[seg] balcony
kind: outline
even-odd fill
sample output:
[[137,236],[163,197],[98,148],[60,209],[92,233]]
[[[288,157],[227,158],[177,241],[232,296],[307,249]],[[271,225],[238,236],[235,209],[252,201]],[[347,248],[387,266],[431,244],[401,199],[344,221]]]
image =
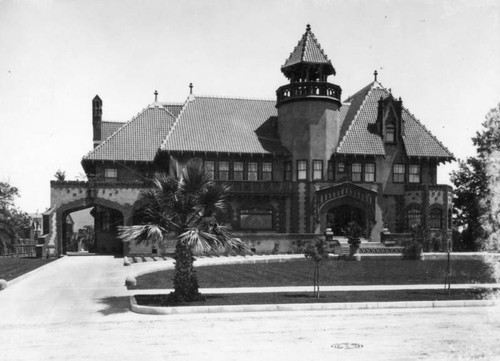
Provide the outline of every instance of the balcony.
[[292,184],[288,182],[280,182],[258,181],[225,181],[230,187],[230,193],[235,194],[246,194],[283,195],[292,193]]
[[340,105],[341,93],[341,88],[337,85],[325,82],[299,82],[297,83],[292,83],[281,87],[276,91],[277,95],[277,107],[286,102],[303,98],[326,98],[338,102]]

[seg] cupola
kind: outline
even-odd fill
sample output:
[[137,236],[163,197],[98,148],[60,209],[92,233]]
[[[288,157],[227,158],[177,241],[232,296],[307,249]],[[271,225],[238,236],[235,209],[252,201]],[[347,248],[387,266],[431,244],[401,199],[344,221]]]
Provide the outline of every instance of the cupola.
[[305,32],[292,52],[281,68],[282,73],[289,79],[290,84],[280,87],[277,91],[277,108],[284,102],[306,97],[326,97],[336,101],[340,107],[341,87],[327,82],[328,75],[336,75],[335,69],[312,32],[309,23]]

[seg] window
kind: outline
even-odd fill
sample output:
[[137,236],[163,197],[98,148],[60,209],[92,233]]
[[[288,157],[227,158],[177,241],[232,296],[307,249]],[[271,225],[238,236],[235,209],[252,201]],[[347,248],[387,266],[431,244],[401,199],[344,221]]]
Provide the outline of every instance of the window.
[[403,164],[394,164],[393,167],[393,182],[396,183],[404,183],[405,179],[405,165]]
[[243,166],[243,162],[234,162],[233,165],[233,179],[239,181],[243,180],[243,171],[244,173]]
[[351,167],[351,177],[352,181],[356,182],[360,182],[362,180],[361,175],[362,177],[362,171],[361,164],[359,163],[353,163]]
[[305,160],[298,160],[297,163],[297,179],[300,180],[306,180],[307,178],[307,161]]
[[416,208],[412,208],[407,211],[407,221],[408,229],[410,230],[415,226],[417,226],[421,224],[421,213],[420,209]]
[[270,162],[265,162],[263,163],[262,164],[262,180],[265,181],[272,181],[272,163]]
[[409,168],[409,182],[412,183],[420,183],[420,165],[410,165]]
[[220,180],[227,181],[229,178],[229,162],[227,161],[221,161],[217,164],[219,165],[219,170],[218,179]]
[[106,168],[105,171],[105,178],[112,179],[116,179],[117,177],[117,169],[115,168]]
[[386,125],[386,142],[389,143],[394,143],[395,141],[395,128],[394,124],[390,123]]
[[240,223],[241,229],[266,230],[272,230],[272,222],[273,214],[272,210],[268,209],[263,209],[255,208],[253,209],[242,209],[240,212]]
[[248,165],[247,175],[247,179],[250,181],[257,181],[258,177],[258,166],[257,162],[249,162]]
[[442,229],[443,227],[443,212],[441,209],[437,208],[432,208],[430,212],[429,221],[429,227],[432,229]]
[[209,175],[210,179],[214,179],[215,171],[215,165],[214,161],[205,161],[204,164],[204,168],[206,173]]
[[321,160],[313,160],[313,180],[322,180],[323,178],[323,161]]
[[332,161],[328,161],[327,170],[327,176],[328,180],[334,181],[334,165]]
[[344,162],[341,162],[337,163],[337,169],[339,173],[344,173],[345,171],[345,164]]
[[375,164],[373,163],[366,163],[364,166],[364,181],[367,182],[375,182]]
[[291,181],[292,179],[292,162],[290,161],[285,161],[284,164],[284,181]]

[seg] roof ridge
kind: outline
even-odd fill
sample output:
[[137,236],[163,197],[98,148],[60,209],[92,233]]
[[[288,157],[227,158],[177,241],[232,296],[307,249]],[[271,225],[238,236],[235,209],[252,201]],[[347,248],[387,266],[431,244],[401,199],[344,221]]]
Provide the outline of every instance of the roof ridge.
[[148,109],[153,109],[155,108],[162,109],[168,112],[168,114],[172,116],[174,119],[176,118],[174,114],[169,110],[160,102],[155,101],[147,106]]
[[191,101],[195,101],[196,101],[196,98],[193,100],[190,94],[185,101],[182,108],[179,113],[177,117],[175,119],[168,133],[163,140],[160,145],[159,149],[161,150],[168,140],[179,122],[187,106]]
[[184,105],[184,102],[157,102],[163,105],[164,106],[168,105],[175,106],[180,106]]
[[340,148],[341,148],[349,133],[354,124],[356,123],[358,116],[363,108],[366,102],[374,88],[373,86],[374,84],[373,82],[372,85],[369,91],[365,95],[362,103],[356,112],[355,116],[354,116],[352,121],[339,144],[336,149],[336,152],[340,152]]
[[[302,49],[301,54],[300,61],[303,61],[307,46],[308,46],[308,38],[309,30],[305,30],[307,31],[305,32],[302,39],[304,43]],[[299,42],[298,46],[300,44],[300,40]]]
[[116,121],[102,120],[101,123],[108,123],[119,124],[123,124],[127,122],[122,121]]
[[[152,108],[148,106],[147,107],[142,109],[142,111],[138,112],[131,120],[127,121],[124,125],[120,127],[110,135],[104,140],[96,147],[90,151],[87,155],[86,155],[81,159],[87,159],[89,158],[91,154],[95,152],[101,148],[113,137],[118,133],[122,131],[127,128],[130,124],[137,120],[140,115],[144,114],[147,110],[152,109],[154,109],[154,107]],[[173,117],[173,115],[165,109],[162,107],[157,107],[158,109],[162,109],[166,111],[169,115]]]
[[215,95],[195,95],[195,99],[200,98],[222,99],[244,100],[259,101],[263,101],[276,102],[276,99],[272,99],[270,98],[266,99],[264,98],[244,97],[233,96]]
[[[445,151],[449,153],[452,158],[454,158],[454,156],[452,152],[435,136],[432,133],[419,119],[404,106],[402,106],[402,109],[416,122],[423,128],[425,132],[439,144]],[[404,136],[406,139],[406,134]]]

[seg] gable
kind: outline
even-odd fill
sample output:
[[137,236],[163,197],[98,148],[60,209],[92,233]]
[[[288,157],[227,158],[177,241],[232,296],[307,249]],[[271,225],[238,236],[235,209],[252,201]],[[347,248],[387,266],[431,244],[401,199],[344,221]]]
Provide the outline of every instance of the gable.
[[[378,102],[380,98],[385,99],[392,96],[390,92],[381,86],[378,82],[374,82],[347,100],[350,101],[349,109],[346,113],[345,117],[342,121],[340,141],[335,153],[339,154],[364,155],[378,155],[385,156],[385,150],[384,143],[377,126],[378,110]],[[401,127],[404,128],[402,132],[402,140],[407,156],[412,157],[420,157],[439,158],[443,160],[448,161],[453,159],[453,154],[418,121],[406,108],[402,107],[401,113],[402,121]]]
[[85,160],[101,160],[124,161],[145,161],[149,162],[153,161],[162,141],[171,129],[175,119],[169,111],[156,103],[145,109],[135,117],[120,128],[82,159]]

